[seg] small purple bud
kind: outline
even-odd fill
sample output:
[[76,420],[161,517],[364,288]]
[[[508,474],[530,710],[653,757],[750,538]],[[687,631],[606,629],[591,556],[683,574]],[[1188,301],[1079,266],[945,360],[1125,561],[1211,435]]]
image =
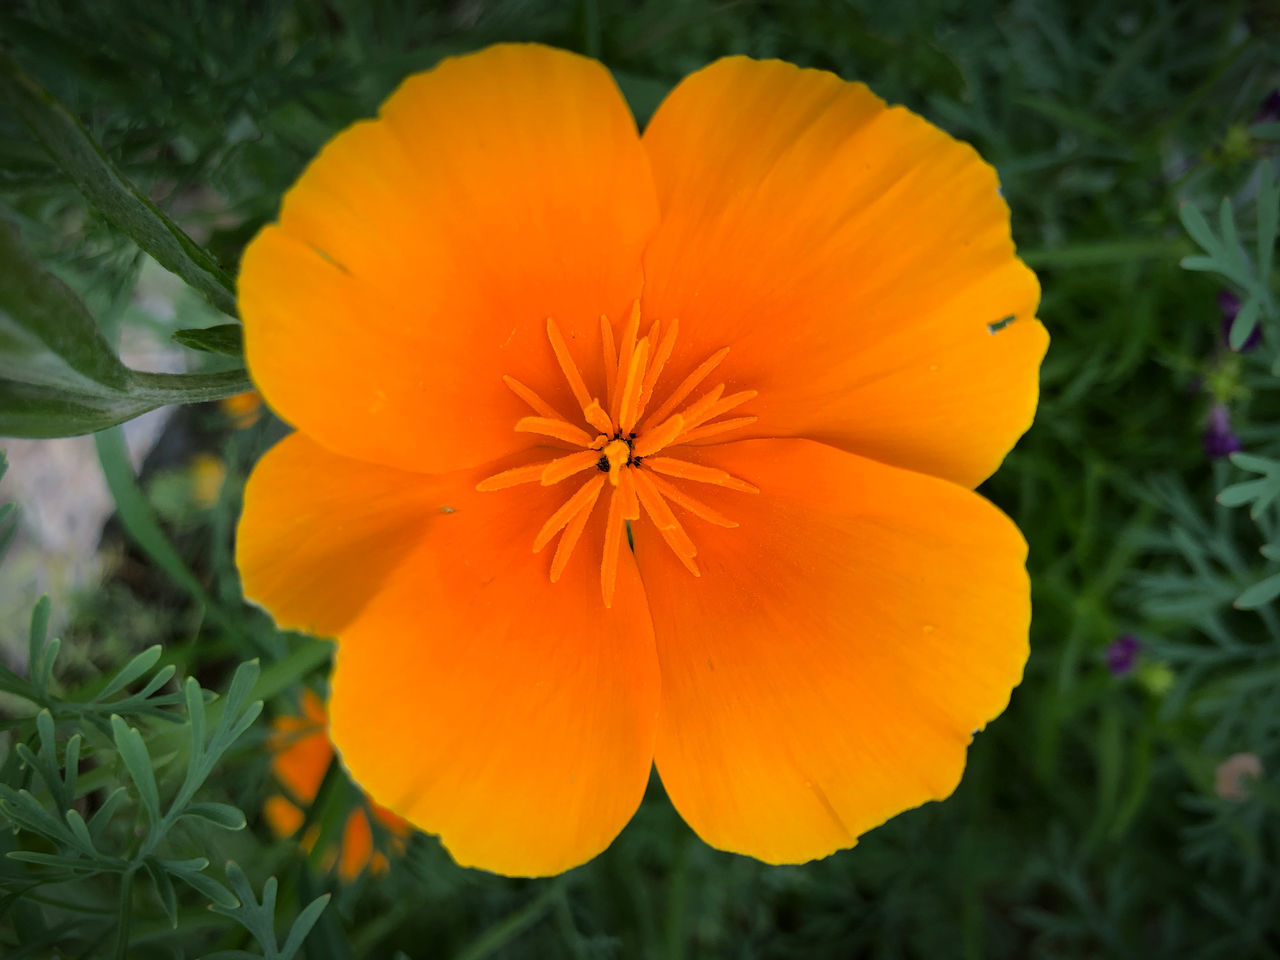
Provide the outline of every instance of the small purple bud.
[[1243,449],[1239,439],[1231,430],[1229,412],[1226,406],[1218,401],[1212,405],[1202,439],[1204,452],[1211,459],[1222,459]]
[[[1221,334],[1223,343],[1229,345],[1229,340],[1231,328],[1242,306],[1240,298],[1230,291],[1224,288],[1219,291],[1217,298],[1217,303],[1222,315]],[[1238,352],[1247,353],[1259,346],[1261,342],[1261,324],[1255,324],[1254,328],[1241,346]]]
[[1276,122],[1280,121],[1280,90],[1273,90],[1263,101],[1252,122],[1255,124]]
[[1106,648],[1106,659],[1108,668],[1113,676],[1121,676],[1130,672],[1133,668],[1142,644],[1134,634],[1121,634]]

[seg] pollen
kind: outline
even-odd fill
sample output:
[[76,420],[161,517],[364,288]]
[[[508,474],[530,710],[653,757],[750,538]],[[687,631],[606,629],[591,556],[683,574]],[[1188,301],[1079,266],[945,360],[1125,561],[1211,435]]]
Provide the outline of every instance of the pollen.
[[681,522],[685,515],[720,527],[738,525],[695,497],[688,488],[702,483],[750,494],[759,490],[729,473],[680,457],[679,446],[729,434],[756,421],[756,416],[726,416],[758,396],[752,389],[727,395],[725,382],[705,389],[707,380],[729,353],[728,346],[715,352],[678,383],[664,385],[662,375],[677,343],[679,320],[653,321],[644,337],[640,337],[641,309],[637,300],[619,331],[605,316],[601,317],[602,360],[594,394],[554,318],[547,318],[548,362],[556,364],[579,408],[580,417],[563,417],[531,388],[509,376],[502,380],[532,411],[514,424],[515,431],[539,435],[558,457],[491,475],[476,486],[480,491],[499,491],[528,484],[557,485],[590,471],[589,478],[567,485],[564,502],[545,522],[533,541],[533,551],[538,554],[559,537],[549,568],[551,582],[558,582],[601,499],[607,499],[600,581],[604,606],[612,606],[621,551],[628,537],[644,536],[650,525],[693,576],[700,576],[695,543]]

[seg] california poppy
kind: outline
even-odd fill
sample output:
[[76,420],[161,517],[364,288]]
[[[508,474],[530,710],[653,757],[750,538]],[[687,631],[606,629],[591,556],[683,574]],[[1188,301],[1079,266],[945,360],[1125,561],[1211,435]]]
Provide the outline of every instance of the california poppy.
[[640,135],[609,73],[596,61],[536,45],[501,45],[408,78],[378,114],[333,138],[285,197],[280,215],[246,249],[239,282],[249,370],[268,402],[297,430],[262,459],[248,483],[237,553],[246,591],[285,626],[338,637],[330,706],[333,738],[350,773],[379,801],[441,839],[458,862],[508,874],[546,875],[580,864],[606,847],[638,806],[654,763],[674,806],[707,843],[775,863],[829,855],[892,815],[955,789],[972,734],[1003,710],[1026,662],[1029,604],[1023,537],[1004,515],[973,492],[1032,421],[1046,333],[1035,317],[1038,282],[1016,257],[995,172],[972,150],[926,122],[829,73],[734,56],[685,78]]
[[[301,715],[281,714],[272,722],[273,733],[268,745],[272,753],[272,774],[284,791],[267,797],[262,814],[274,832],[281,837],[293,835],[304,825],[307,809],[315,802],[334,754],[327,730],[327,718],[323,704],[315,692],[304,690]],[[412,829],[406,821],[375,803],[357,804],[343,822],[339,844],[324,852],[323,861],[327,869],[336,868],[341,879],[351,882],[367,869],[376,874],[385,872],[389,866],[386,855],[375,845],[371,819],[377,822],[397,851]],[[319,837],[319,826],[312,826],[301,839],[306,850],[313,848]]]

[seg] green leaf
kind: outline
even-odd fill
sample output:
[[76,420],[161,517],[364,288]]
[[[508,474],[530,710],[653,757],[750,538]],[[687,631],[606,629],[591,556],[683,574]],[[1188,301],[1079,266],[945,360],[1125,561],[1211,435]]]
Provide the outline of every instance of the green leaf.
[[220,399],[254,389],[244,370],[234,370],[208,374],[132,374],[133,386],[128,393],[103,389],[78,390],[0,378],[0,436],[31,438],[49,438],[93,433],[124,422],[165,405],[203,402]]
[[207,328],[178,330],[171,336],[174,341],[184,346],[197,350],[239,358],[243,356],[243,328],[238,324],[225,324]]
[[160,822],[159,797],[151,760],[144,741],[136,728],[131,728],[117,715],[112,715],[111,722],[114,743],[129,775],[137,788],[139,799],[149,815],[153,827]]
[[1245,610],[1256,609],[1266,605],[1280,595],[1280,573],[1276,573],[1246,589],[1236,600],[1234,604],[1236,608]]
[[[33,371],[12,369],[34,363],[50,368],[42,373],[58,378],[49,354],[68,369],[60,376],[72,387],[85,382],[119,390],[127,389],[130,371],[121,362],[76,294],[60,280],[48,272],[24,243],[17,225],[6,216],[0,216],[0,345],[0,377],[33,376]],[[40,379],[42,371],[34,371],[35,376]]]
[[1266,278],[1270,276],[1272,258],[1280,220],[1280,180],[1275,175],[1270,158],[1264,158],[1259,166],[1259,186],[1257,200],[1257,260],[1259,277]]
[[162,647],[158,644],[150,647],[136,655],[114,676],[103,690],[98,694],[96,699],[104,699],[123,689],[148,671],[158,660],[161,655]]
[[124,366],[102,336],[81,300],[26,248],[15,225],[0,216],[0,435],[40,438],[93,433],[164,405],[221,399],[253,388],[243,369],[205,374],[159,374],[134,371]]
[[1208,254],[1215,259],[1220,259],[1220,246],[1217,239],[1203,214],[1194,204],[1185,201],[1178,204],[1178,212],[1179,217],[1186,231],[1199,246]]
[[112,791],[105,799],[100,807],[93,815],[88,822],[88,827],[95,844],[101,841],[102,836],[119,807],[128,799],[128,793],[125,787],[121,786]]
[[1223,272],[1224,268],[1220,262],[1212,257],[1200,255],[1190,255],[1182,258],[1178,263],[1182,268],[1189,271],[1206,272]]
[[219,882],[208,876],[198,871],[177,869],[166,863],[165,865],[171,874],[202,894],[210,901],[214,909],[227,910],[234,910],[241,905],[239,900]]
[[158,865],[152,859],[148,858],[143,865],[152,882],[157,898],[169,921],[171,928],[176,929],[178,924],[176,895],[172,881],[168,872]]
[[85,856],[98,859],[99,855],[84,819],[78,811],[74,809],[64,811],[64,816],[77,847]]
[[1258,473],[1268,473],[1275,472],[1280,476],[1280,460],[1241,452],[1230,454],[1230,460],[1232,464],[1243,469]]
[[1229,345],[1234,350],[1239,351],[1252,333],[1258,322],[1262,304],[1257,298],[1251,297],[1240,310],[1233,322],[1229,334]]
[[243,829],[247,822],[244,813],[238,808],[229,804],[214,802],[193,803],[185,809],[181,816],[201,819],[225,829],[236,831]]
[[234,288],[229,276],[213,258],[118,172],[95,141],[72,114],[8,55],[0,50],[0,101],[7,102],[87,199],[116,227],[131,237],[141,249],[200,292],[220,311],[235,316]]
[[287,938],[279,953],[281,960],[290,960],[298,951],[325,909],[331,898],[331,894],[324,894],[312,901],[298,916],[290,930]]
[[29,851],[13,851],[8,853],[7,857],[14,860],[46,866],[96,873],[110,868],[105,865],[100,861],[91,861],[79,858]]
[[[29,631],[28,658],[28,670],[33,683],[42,672],[42,661],[45,655],[47,631],[51,610],[50,601],[48,595],[42,595],[33,609]],[[37,691],[43,696],[44,690],[41,685]]]

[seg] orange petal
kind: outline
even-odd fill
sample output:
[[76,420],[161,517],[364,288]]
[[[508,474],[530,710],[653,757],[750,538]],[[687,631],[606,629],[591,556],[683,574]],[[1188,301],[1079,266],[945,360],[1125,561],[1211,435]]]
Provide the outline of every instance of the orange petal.
[[236,559],[246,598],[264,606],[282,627],[328,636],[339,631],[379,588],[383,580],[425,536],[433,520],[450,507],[450,488],[436,478],[369,464],[332,454],[302,433],[294,433],[272,448],[256,465],[246,485],[236,544]]
[[[576,406],[547,346],[546,320],[553,317],[577,362],[595,371],[601,348],[599,317],[624,318],[641,286],[641,251],[657,219],[652,182],[633,120],[609,73],[596,61],[535,45],[499,45],[473,55],[447,59],[434,69],[409,78],[383,106],[378,119],[352,125],[326,145],[285,198],[279,225],[266,227],[245,251],[239,282],[249,370],[273,408],[324,446],[346,455],[405,469],[440,472],[476,465],[536,442],[512,435],[511,426],[527,409],[501,379],[509,374],[560,411]],[[603,377],[591,387],[603,397]]]
[[604,849],[636,810],[648,782],[657,717],[659,681],[649,613],[630,551],[620,558],[612,609],[602,606],[599,580],[605,511],[598,508],[558,584],[548,578],[552,557],[530,550],[537,528],[565,499],[565,490],[534,486],[499,494],[475,492],[473,479],[459,484],[455,512],[435,523],[421,548],[387,579],[385,587],[340,634],[332,683],[331,736],[352,777],[379,803],[440,838],[458,863],[512,875],[550,875],[580,864]]
[[[990,474],[1033,418],[1047,335],[1034,316],[1040,294],[1035,276],[1016,258],[995,171],[971,149],[902,107],[888,108],[861,84],[846,83],[830,73],[738,57],[719,61],[683,81],[659,109],[643,135],[658,188],[663,221],[645,255],[644,313],[651,318],[679,317],[682,335],[667,369],[678,376],[718,348],[733,347],[720,372],[735,387],[760,391],[745,412],[760,417],[743,435],[814,437],[852,452],[973,486]],[[987,326],[1008,317],[1017,318],[994,335]]]
[[1003,710],[1025,664],[1030,607],[1024,541],[1012,523],[986,500],[956,485],[802,440],[756,440],[705,448],[696,454],[706,464],[745,478],[762,489],[752,497],[716,487],[700,487],[699,496],[741,524],[732,530],[689,521],[703,577],[695,582],[659,537],[636,535],[635,551],[653,616],[663,683],[656,763],[670,798],[687,822],[711,845],[777,863],[802,862],[852,845],[860,834],[907,808],[949,795],[959,781],[971,735]]

